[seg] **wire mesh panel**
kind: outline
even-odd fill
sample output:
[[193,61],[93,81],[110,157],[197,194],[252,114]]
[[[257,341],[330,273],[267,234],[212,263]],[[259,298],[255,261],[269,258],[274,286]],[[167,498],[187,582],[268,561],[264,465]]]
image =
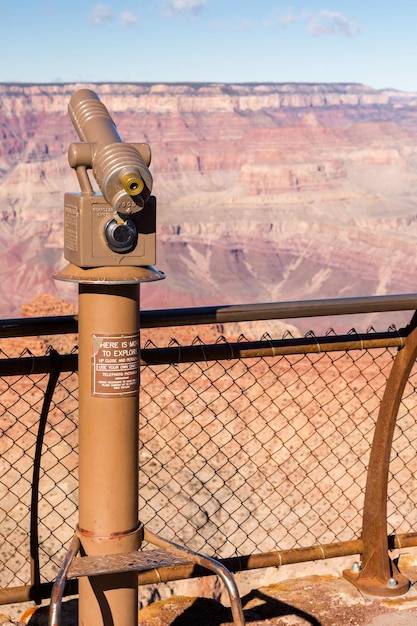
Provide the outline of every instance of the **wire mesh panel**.
[[[140,423],[140,517],[155,531],[180,541],[193,548],[224,557],[349,540],[360,536],[367,466],[378,410],[394,354],[392,349],[295,355],[282,357],[156,366],[144,370],[142,377]],[[390,525],[404,532],[415,526],[414,441],[416,435],[412,413],[416,400],[411,380],[403,406],[393,453],[393,474],[390,487]],[[397,485],[405,480],[406,493]],[[404,458],[400,449],[408,449]]]
[[[29,584],[31,570],[29,565],[31,552],[30,536],[31,532],[30,513],[33,507],[32,494],[35,466],[36,446],[39,435],[40,417],[49,375],[37,375],[4,377],[0,379],[0,422],[1,426],[0,449],[0,521],[2,530],[0,540],[0,588]],[[78,382],[75,374],[61,374],[55,393],[45,430],[39,478],[39,498],[33,494],[38,503],[38,514],[32,534],[38,533],[41,580],[49,582],[62,563],[65,544],[72,535],[76,524],[77,490],[77,470],[78,464],[76,426],[77,390]]]
[[44,395],[46,375],[41,376],[4,378],[0,380],[1,435],[0,440],[0,521],[2,530],[0,539],[1,545],[1,587],[27,584],[30,572],[27,567],[30,551],[29,542],[31,491],[34,454],[40,413]]
[[51,581],[62,564],[65,551],[74,533],[78,520],[78,407],[77,403],[78,389],[78,378],[76,374],[62,373],[54,394],[43,443],[39,487],[39,510],[38,525],[42,581]]

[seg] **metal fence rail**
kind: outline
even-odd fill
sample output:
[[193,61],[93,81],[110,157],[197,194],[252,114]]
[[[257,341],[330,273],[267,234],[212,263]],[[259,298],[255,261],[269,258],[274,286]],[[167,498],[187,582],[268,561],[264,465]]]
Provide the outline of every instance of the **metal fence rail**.
[[[379,408],[395,356],[406,340],[407,332],[391,329],[387,332],[318,337],[272,339],[267,336],[257,342],[229,342],[223,337],[210,346],[198,341],[183,345],[174,340],[169,347],[146,346],[141,353],[139,500],[141,521],[153,530],[192,548],[228,561],[232,570],[271,565],[271,553],[276,564],[323,556],[362,552],[361,535],[368,464]],[[0,603],[47,597],[77,522],[77,354],[59,355],[52,351],[41,357],[24,354],[19,358],[0,357],[0,402],[1,428],[0,513],[2,530],[0,548]],[[403,394],[393,439],[388,487],[388,533],[402,538],[402,545],[416,545],[417,475],[416,373],[413,367]],[[18,326],[9,325],[6,336],[19,336]],[[63,332],[75,332],[75,317]],[[184,577],[192,574],[171,571],[171,576]],[[51,335],[51,323],[44,322],[45,333]],[[150,582],[144,575],[139,582]]]

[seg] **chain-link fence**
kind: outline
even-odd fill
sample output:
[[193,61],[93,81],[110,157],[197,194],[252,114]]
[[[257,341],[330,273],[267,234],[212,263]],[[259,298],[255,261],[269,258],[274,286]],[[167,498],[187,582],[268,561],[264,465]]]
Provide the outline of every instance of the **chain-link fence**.
[[62,560],[64,546],[72,535],[77,521],[78,458],[77,451],[77,392],[78,382],[76,374],[64,372],[59,377],[47,415],[43,415],[49,378],[47,374],[4,376],[0,378],[1,435],[0,440],[0,496],[1,534],[0,584],[2,589],[30,584],[32,570],[40,566],[40,579],[44,582],[52,580]]
[[[183,362],[180,343],[175,342],[174,357],[142,366],[140,395],[139,480],[139,519],[154,532],[212,556],[223,558],[353,540],[360,537],[367,468],[379,406],[397,348],[373,342],[369,348],[362,339],[360,348],[327,351],[324,341],[316,352],[302,351],[290,337],[281,342],[292,349],[275,354],[238,358],[223,337],[223,358],[213,359],[204,343],[193,347],[201,352],[200,359]],[[2,355],[3,368],[0,380],[1,437],[0,508],[1,521],[0,586],[3,590],[32,584],[39,568],[38,583],[52,582],[77,524],[77,382],[76,365],[63,367],[59,356],[53,354],[42,358],[53,363],[43,370],[36,357],[22,355],[27,371],[21,375],[6,364],[19,361]],[[416,372],[412,370],[401,405],[391,455],[389,490],[389,533],[408,533],[417,527],[417,475]],[[57,379],[49,406],[47,399],[53,374]],[[159,353],[159,348],[147,346],[143,352]]]
[[[163,536],[178,540],[191,548],[222,557],[296,548],[355,539],[360,535],[367,468],[377,414],[394,354],[391,349],[382,349],[223,361],[154,366],[143,371],[140,423],[140,502],[141,520]],[[389,487],[389,531],[410,532],[417,524],[417,455],[417,426],[414,418],[417,401],[414,373],[408,384],[397,425],[392,457]]]

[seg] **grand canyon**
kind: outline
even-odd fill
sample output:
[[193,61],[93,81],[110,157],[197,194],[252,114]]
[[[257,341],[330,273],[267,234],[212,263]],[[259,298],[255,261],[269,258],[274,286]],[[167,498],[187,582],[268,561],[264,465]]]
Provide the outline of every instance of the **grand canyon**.
[[[157,267],[166,272],[167,279],[141,287],[141,302],[144,309],[299,300],[416,292],[417,185],[417,95],[348,84],[88,84],[31,85],[5,84],[0,85],[0,255],[1,261],[0,316],[4,318],[74,311],[77,299],[76,284],[53,280],[54,272],[66,265],[63,253],[63,192],[79,190],[77,180],[67,161],[68,144],[78,140],[67,113],[68,100],[78,88],[87,86],[96,91],[111,113],[125,142],[148,142],[152,151],[153,192],[158,200],[157,241]],[[223,465],[220,456],[230,460],[239,441],[238,468],[269,460],[268,470],[255,471],[256,480],[238,472],[232,478],[251,508],[239,508],[247,524],[248,554],[252,548],[254,519],[263,528],[255,541],[265,551],[282,542],[312,534],[314,525],[321,543],[359,532],[359,519],[350,503],[345,507],[339,491],[323,490],[321,500],[311,485],[327,479],[346,483],[356,506],[365,478],[362,462],[370,443],[355,427],[366,417],[372,421],[383,385],[379,383],[376,359],[368,354],[369,364],[360,375],[350,358],[335,365],[342,370],[340,397],[327,361],[277,362],[272,380],[264,362],[238,376],[229,392],[230,362],[193,370],[184,365],[184,377],[173,380],[170,369],[157,377],[151,368],[143,368],[141,394],[142,436],[141,495],[150,508],[140,510],[143,522],[162,509],[168,520],[174,519],[169,505],[182,494],[178,486],[187,484],[187,494],[201,499],[200,485],[214,493],[191,521],[209,535],[212,523],[235,505],[228,501],[231,462]],[[22,418],[12,391],[3,394],[8,421],[19,425]],[[76,510],[72,476],[69,472],[64,514],[67,520]],[[206,449],[206,431],[227,433],[217,439],[220,460],[214,461],[211,439]],[[280,476],[285,464],[289,475],[302,476],[303,487],[296,487]],[[207,411],[192,415],[194,397],[207,400]],[[294,320],[295,332],[308,330],[310,321]],[[10,508],[14,506],[15,494],[4,479]],[[72,418],[72,399],[65,396],[66,417]],[[155,599],[154,588],[141,594],[142,602]],[[398,449],[414,450],[409,439],[400,441]],[[41,343],[30,351],[44,354],[48,343]],[[184,343],[201,331],[193,327],[183,339]],[[181,515],[192,517],[190,497]],[[289,525],[295,510],[303,526]],[[71,350],[76,339],[72,335],[61,351]],[[28,345],[25,337],[13,347],[19,352]],[[66,458],[60,447],[58,454],[50,450],[52,460]],[[232,537],[234,519],[221,532]],[[145,465],[161,462],[160,475]],[[182,446],[169,447],[175,432]],[[274,523],[278,541],[267,534]],[[15,484],[15,457],[9,479]],[[336,331],[349,329],[346,319]],[[269,397],[267,379],[275,388]],[[231,398],[226,411],[218,408]],[[407,476],[414,475],[408,459]],[[338,461],[341,475],[332,471]],[[342,524],[343,514],[353,525]],[[268,327],[262,321],[259,336]],[[258,583],[250,576],[250,589]],[[310,436],[314,427],[320,439]],[[165,480],[168,471],[175,480]]]
[[79,190],[76,176],[67,163],[67,149],[70,142],[78,140],[67,113],[68,101],[76,89],[87,86],[96,92],[110,111],[125,142],[148,142],[152,151],[151,168],[158,205],[157,244],[157,267],[167,274],[166,280],[141,287],[143,309],[313,299],[416,292],[417,264],[415,249],[417,233],[417,94],[389,90],[379,91],[357,84],[69,84],[43,85],[1,84],[0,89],[0,256],[1,260],[0,317],[20,317],[23,305],[44,292],[76,304],[76,285],[54,280],[53,273],[66,264],[63,254],[63,192]]

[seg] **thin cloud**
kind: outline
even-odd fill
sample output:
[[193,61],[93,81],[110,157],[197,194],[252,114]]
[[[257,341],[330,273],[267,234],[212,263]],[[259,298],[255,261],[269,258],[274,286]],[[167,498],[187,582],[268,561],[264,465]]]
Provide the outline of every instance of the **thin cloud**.
[[362,30],[358,23],[349,19],[341,13],[328,10],[321,10],[314,13],[310,11],[305,11],[296,15],[291,9],[284,13],[278,13],[274,12],[265,22],[265,26],[286,28],[296,23],[300,23],[305,25],[308,32],[314,36],[320,36],[338,34],[348,37],[356,37]]
[[285,13],[281,13],[273,12],[269,18],[264,22],[265,26],[270,27],[278,26],[282,28],[286,28],[291,24],[295,22],[300,21],[300,17],[295,15],[291,9],[287,9],[289,10]]
[[354,37],[360,33],[361,29],[358,23],[350,20],[344,15],[338,12],[326,10],[321,10],[313,16],[307,23],[307,28],[310,33],[315,36],[334,34],[341,34],[347,37]]
[[124,28],[128,28],[131,27],[138,22],[137,17],[130,11],[121,12],[120,14],[115,12],[112,7],[106,4],[98,4],[93,7],[93,11],[89,19],[90,22],[96,25],[99,25],[119,20]]
[[104,22],[112,21],[115,16],[113,9],[109,5],[103,4],[98,4],[93,7],[93,11],[89,21],[95,24],[100,24]]
[[137,18],[133,13],[129,12],[121,12],[120,17],[122,24],[125,28],[128,28],[132,26],[137,23],[138,19]]
[[167,17],[174,17],[180,15],[196,15],[202,11],[207,4],[207,0],[163,0],[160,2],[162,13]]

